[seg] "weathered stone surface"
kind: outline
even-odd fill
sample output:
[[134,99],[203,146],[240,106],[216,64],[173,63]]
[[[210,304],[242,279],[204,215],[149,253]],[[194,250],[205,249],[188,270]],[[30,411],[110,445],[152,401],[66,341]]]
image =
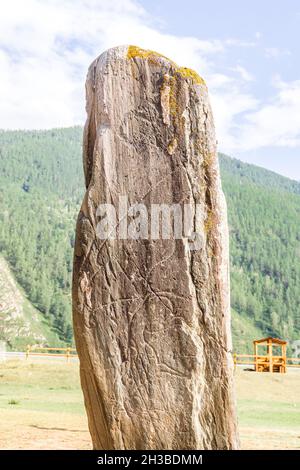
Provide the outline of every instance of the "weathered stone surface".
[[[94,449],[228,449],[238,447],[233,393],[229,299],[228,258],[228,236],[226,206],[221,187],[213,121],[205,83],[195,72],[178,66],[168,59],[152,52],[124,46],[108,50],[92,63],[87,78],[87,121],[84,133],[84,166],[87,190],[78,219],[74,263],[73,294],[73,313],[76,342],[80,360],[81,379]],[[201,234],[204,242],[200,250],[189,251],[188,238],[176,239],[100,240],[96,235],[98,219],[96,213],[99,203],[118,204],[118,195],[128,195],[129,204],[141,202],[150,210],[151,204],[188,203],[201,208],[198,217],[193,217],[194,230]]]

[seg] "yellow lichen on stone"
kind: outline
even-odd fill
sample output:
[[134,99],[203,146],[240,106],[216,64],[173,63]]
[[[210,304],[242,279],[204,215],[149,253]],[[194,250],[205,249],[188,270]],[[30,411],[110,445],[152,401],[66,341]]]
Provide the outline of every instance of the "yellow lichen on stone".
[[127,58],[133,58],[137,57],[144,58],[148,58],[150,55],[154,53],[154,51],[146,50],[140,48],[135,46],[129,46],[127,52]]
[[208,210],[207,216],[204,223],[204,229],[206,233],[210,233],[215,223],[215,217],[212,211],[213,210]]
[[177,147],[178,143],[176,137],[174,137],[170,143],[168,145],[167,149],[169,154],[172,155],[173,155]]
[[208,173],[213,161],[215,157],[215,154],[213,153],[208,153],[204,154],[203,164],[205,171],[205,173]]
[[147,50],[140,48],[136,46],[130,45],[128,48],[127,53],[127,57],[128,59],[139,58],[149,59],[149,61],[153,63],[157,63],[159,58],[160,59],[164,59],[177,68],[177,65],[171,60],[165,56],[155,51],[151,50]]
[[186,78],[190,78],[194,84],[205,85],[206,85],[204,79],[198,75],[195,71],[189,68],[183,67],[178,67],[176,71],[183,77]]
[[184,78],[191,79],[193,84],[206,85],[204,79],[198,75],[195,71],[189,68],[184,67],[180,67],[173,61],[167,57],[155,51],[151,50],[147,50],[140,48],[136,46],[130,45],[127,51],[127,58],[130,59],[139,58],[143,58],[148,60],[152,63],[157,64],[159,63],[161,59],[168,61],[173,68],[175,73],[177,73]]
[[165,125],[170,126],[171,122],[171,116],[173,116],[173,123],[177,125],[177,131],[182,130],[181,114],[179,108],[178,98],[180,94],[181,87],[180,82],[182,78],[195,85],[205,85],[205,81],[193,70],[185,67],[180,67],[174,62],[163,55],[152,50],[146,50],[136,46],[130,45],[127,50],[127,59],[133,59],[138,58],[147,60],[150,63],[163,66],[168,73],[163,74],[163,82],[160,91],[160,101],[163,121]]

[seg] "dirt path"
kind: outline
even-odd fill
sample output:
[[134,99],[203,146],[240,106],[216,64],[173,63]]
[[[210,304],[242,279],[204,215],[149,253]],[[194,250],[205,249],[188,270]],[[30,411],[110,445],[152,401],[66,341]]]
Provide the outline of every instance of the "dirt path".
[[[24,410],[1,410],[1,424],[0,449],[49,450],[90,450],[92,447],[85,416],[77,415],[36,412]],[[279,429],[262,429],[247,427],[240,427],[241,445],[242,449],[256,450],[263,449],[277,450],[282,449],[300,449],[300,433]]]
[[36,412],[25,410],[1,410],[1,424],[0,447],[1,449],[48,450],[89,450],[92,448],[85,415],[58,414],[54,413]]
[[241,448],[244,450],[300,450],[300,432],[296,430],[272,429],[257,428],[249,427],[245,428],[240,426],[240,432]]

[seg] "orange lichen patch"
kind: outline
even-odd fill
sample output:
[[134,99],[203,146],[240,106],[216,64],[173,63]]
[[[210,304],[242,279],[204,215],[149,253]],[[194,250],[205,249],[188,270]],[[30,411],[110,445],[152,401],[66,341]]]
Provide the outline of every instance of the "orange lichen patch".
[[193,84],[206,85],[206,84],[203,78],[198,75],[194,70],[184,67],[177,67],[177,70],[176,70],[181,76],[185,78],[189,78],[192,80]]

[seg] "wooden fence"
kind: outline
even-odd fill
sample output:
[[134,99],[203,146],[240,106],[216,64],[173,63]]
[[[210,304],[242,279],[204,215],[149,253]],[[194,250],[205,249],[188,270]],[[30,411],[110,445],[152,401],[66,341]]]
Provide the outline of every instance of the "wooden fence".
[[[71,358],[78,358],[77,353],[75,348],[67,347],[69,348],[61,348],[41,347],[28,345],[26,349],[26,359],[32,356],[51,357],[65,357],[68,363]],[[251,366],[255,366],[256,362],[258,356],[252,355],[242,354],[238,354],[234,353],[233,358],[235,369],[237,365]],[[286,363],[287,367],[296,368],[300,368],[300,358],[287,358]]]
[[26,359],[27,359],[32,356],[53,357],[65,357],[67,361],[68,363],[71,357],[78,357],[75,348],[67,347],[69,348],[59,348],[41,347],[28,345],[26,349]]
[[[260,356],[251,355],[243,354],[238,354],[234,353],[233,356],[234,363],[235,367],[238,365],[251,365],[255,366],[258,357],[262,357]],[[286,362],[287,367],[289,367],[300,368],[300,358],[288,358],[287,357]]]

